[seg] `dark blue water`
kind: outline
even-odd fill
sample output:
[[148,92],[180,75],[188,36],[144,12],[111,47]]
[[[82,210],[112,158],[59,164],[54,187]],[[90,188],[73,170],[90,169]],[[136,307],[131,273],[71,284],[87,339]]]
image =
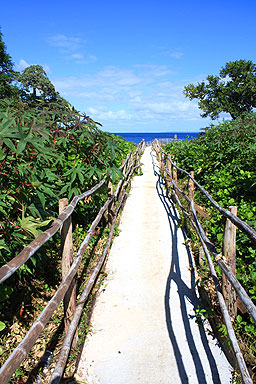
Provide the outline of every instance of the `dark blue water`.
[[[137,133],[119,133],[115,132],[114,134],[115,134],[124,138],[128,141],[138,144],[144,139],[146,143],[147,142],[152,141],[155,139],[165,139],[170,138],[174,139],[174,137],[175,133],[162,132],[158,132],[152,133],[154,132],[144,133],[143,132]],[[181,133],[176,133],[177,137],[177,139],[185,140],[186,139],[192,139],[199,135],[199,132],[179,132]]]

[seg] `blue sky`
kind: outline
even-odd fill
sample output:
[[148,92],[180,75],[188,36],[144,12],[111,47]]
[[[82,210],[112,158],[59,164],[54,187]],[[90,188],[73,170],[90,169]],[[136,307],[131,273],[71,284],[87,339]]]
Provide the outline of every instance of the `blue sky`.
[[27,65],[36,64],[42,65],[58,91],[76,108],[103,124],[103,129],[112,132],[195,132],[208,125],[211,121],[201,118],[196,101],[190,101],[183,96],[182,91],[185,85],[203,80],[208,74],[218,74],[220,68],[228,61],[244,59],[255,61],[256,49],[255,30],[256,2],[247,0],[197,1],[179,0],[131,0],[127,1],[101,0],[86,1],[76,0],[72,3],[66,0],[22,1],[14,1],[1,3],[0,25],[7,48],[18,70],[23,70]]

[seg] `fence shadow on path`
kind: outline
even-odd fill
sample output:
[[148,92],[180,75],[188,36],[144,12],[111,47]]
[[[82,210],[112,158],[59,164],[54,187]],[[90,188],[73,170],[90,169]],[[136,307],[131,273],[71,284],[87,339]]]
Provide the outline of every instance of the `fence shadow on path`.
[[[182,279],[179,259],[178,244],[178,229],[179,219],[174,205],[170,199],[166,194],[163,181],[158,171],[158,167],[154,159],[154,155],[152,152],[152,158],[154,173],[157,178],[156,187],[158,195],[164,207],[168,217],[172,239],[172,257],[170,270],[166,285],[165,298],[165,307],[167,328],[172,345],[176,360],[180,378],[182,384],[189,383],[189,373],[184,363],[184,359],[188,358],[182,352],[177,340],[174,330],[172,319],[172,311],[180,309],[187,342],[191,356],[189,356],[193,361],[197,377],[198,383],[203,384],[207,383],[205,370],[198,350],[191,326],[191,320],[196,321],[191,319],[191,315],[188,314],[186,302],[189,301],[193,307],[194,316],[197,317],[199,330],[201,341],[207,357],[211,372],[212,380],[213,384],[219,384],[221,383],[215,359],[209,346],[204,325],[200,316],[196,316],[196,310],[200,302],[195,290],[195,273],[194,273],[192,257],[189,247],[186,244],[186,252],[182,257],[188,257],[190,269],[190,289]],[[176,285],[179,298],[179,308],[172,308],[170,294],[172,284]],[[183,233],[185,242],[185,234]]]

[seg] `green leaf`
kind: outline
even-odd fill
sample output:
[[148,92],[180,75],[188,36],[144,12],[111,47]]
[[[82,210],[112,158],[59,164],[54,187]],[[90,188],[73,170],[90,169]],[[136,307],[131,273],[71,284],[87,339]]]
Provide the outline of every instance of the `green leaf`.
[[40,232],[39,231],[40,228],[46,226],[54,219],[52,218],[41,222],[39,218],[35,218],[31,216],[29,216],[25,217],[24,210],[23,211],[21,220],[19,217],[18,220],[19,222],[21,227],[26,231],[32,234],[35,238],[39,236]]
[[42,205],[43,209],[45,208],[45,204],[46,200],[45,196],[42,192],[38,191],[37,190],[37,194],[39,198]]
[[84,182],[84,177],[81,171],[80,173],[79,171],[78,176],[81,183],[82,185]]
[[220,243],[221,239],[222,241],[223,235],[222,233],[218,233],[217,235],[217,239]]
[[0,331],[1,331],[6,328],[5,322],[4,324],[1,320],[0,322]]
[[11,140],[7,138],[4,138],[3,141],[7,147],[11,149],[15,154],[17,151],[15,146]]
[[6,158],[6,153],[1,150],[3,149],[0,149],[0,161],[4,160],[5,156]]
[[64,194],[67,190],[68,190],[69,186],[68,184],[65,184],[60,191],[60,195]]
[[23,140],[20,140],[17,147],[17,155],[21,154],[24,150],[27,144],[27,141]]
[[[6,243],[4,239],[0,239],[0,250],[3,249],[8,250],[6,251],[10,251],[10,249]],[[0,297],[1,295],[1,287],[0,289]],[[1,210],[1,205],[0,207],[0,212]]]

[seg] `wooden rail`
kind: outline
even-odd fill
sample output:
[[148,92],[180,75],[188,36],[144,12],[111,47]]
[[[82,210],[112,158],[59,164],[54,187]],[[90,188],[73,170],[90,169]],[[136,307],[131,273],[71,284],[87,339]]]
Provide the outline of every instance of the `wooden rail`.
[[[202,246],[209,265],[210,271],[213,277],[215,284],[218,299],[229,338],[235,355],[242,379],[245,384],[252,384],[253,382],[250,376],[242,354],[232,325],[233,310],[232,308],[231,318],[228,309],[222,293],[221,287],[211,256],[213,256],[216,262],[221,268],[227,279],[236,292],[238,296],[256,325],[256,307],[240,283],[237,279],[229,266],[225,261],[222,255],[218,253],[214,246],[208,238],[197,216],[194,204],[194,186],[196,186],[209,200],[214,207],[224,216],[237,227],[243,231],[255,244],[256,242],[256,233],[254,229],[231,212],[226,210],[217,203],[210,195],[194,178],[194,174],[190,174],[186,171],[178,167],[172,160],[170,156],[164,152],[156,139],[153,144],[153,148],[156,153],[160,166],[160,173],[167,185],[167,190],[171,188],[171,195],[173,199],[178,205],[184,214],[190,221],[197,234]],[[185,174],[189,177],[189,197],[179,188],[177,180],[177,170]],[[189,209],[184,208],[180,200],[179,196],[181,196],[187,201]]]
[[[92,273],[79,301],[76,305],[72,314],[72,320],[67,323],[66,335],[59,358],[50,382],[55,384],[59,382],[63,374],[68,356],[85,303],[94,285],[106,258],[107,253],[110,246],[118,213],[124,202],[126,197],[126,189],[129,184],[134,171],[140,166],[139,160],[145,145],[143,140],[139,145],[134,153],[130,153],[120,168],[123,172],[123,177],[119,182],[114,192],[110,195],[92,223],[77,253],[77,255],[70,267],[66,267],[62,282],[51,299],[31,327],[24,338],[8,358],[0,370],[1,384],[7,384],[12,375],[30,351],[40,335],[52,315],[63,299],[67,298],[67,293],[73,283],[79,267],[81,264],[85,251],[88,246],[96,228],[104,214],[112,204],[112,210],[116,201],[117,205],[114,211],[109,235],[101,257]],[[80,200],[93,194],[106,182],[105,178],[90,190],[85,192],[79,196],[75,196],[71,202],[51,225],[49,229],[42,233],[7,264],[0,269],[0,282],[5,281],[22,265],[66,223]],[[66,257],[68,252],[62,253]],[[68,264],[65,259],[64,264]]]
[[[159,141],[160,145],[164,145],[169,143],[173,141],[178,141],[176,140],[180,141],[182,139],[177,139],[177,134],[174,134],[174,138],[168,138],[158,139],[158,143]],[[153,144],[154,140],[150,141],[148,141],[144,144],[146,144],[146,146],[151,146]]]

